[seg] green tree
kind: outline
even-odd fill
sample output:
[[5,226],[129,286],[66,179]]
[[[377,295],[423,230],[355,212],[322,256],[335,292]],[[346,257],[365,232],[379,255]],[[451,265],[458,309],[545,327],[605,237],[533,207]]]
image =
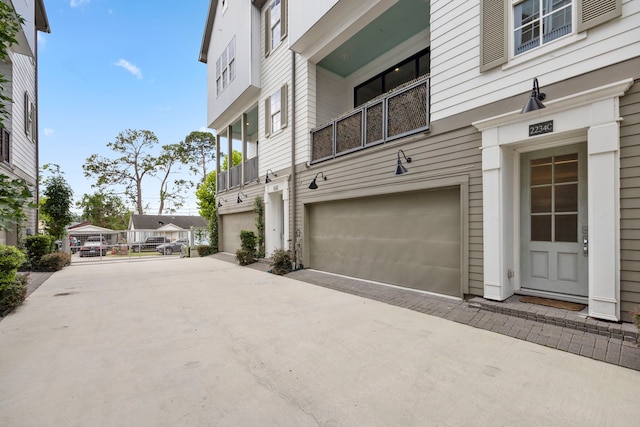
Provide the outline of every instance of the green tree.
[[[0,2],[0,61],[6,61],[8,57],[9,48],[18,42],[15,37],[21,29],[21,25],[24,21],[7,2]],[[0,75],[0,127],[4,127],[3,122],[4,118],[8,117],[8,112],[6,108],[11,102],[11,98],[5,95],[4,84],[8,82],[4,77],[4,75]]]
[[94,154],[89,157],[83,167],[85,178],[96,177],[96,184],[92,186],[102,190],[109,186],[124,186],[124,192],[136,207],[138,214],[144,214],[142,187],[144,176],[153,175],[158,165],[157,160],[148,152],[157,146],[158,140],[154,133],[148,130],[136,130],[128,129],[118,134],[113,142],[108,142],[107,146],[116,153],[117,157],[113,159]]
[[82,218],[90,222],[94,225],[115,230],[124,230],[128,228],[130,212],[121,198],[114,194],[110,193],[97,192],[92,194],[84,194],[81,200],[75,205],[82,210]]
[[199,213],[203,218],[210,219],[215,216],[217,211],[216,204],[216,172],[210,172],[206,177],[203,183],[199,185],[196,191],[197,204],[199,211]]
[[[242,160],[242,153],[236,150],[233,150],[232,159],[232,167],[241,164]],[[224,155],[223,162],[221,166],[221,170],[224,171],[228,170],[229,166],[228,165],[228,155]]]
[[201,174],[201,183],[207,178],[207,165],[215,159],[216,149],[216,140],[214,135],[210,132],[194,131],[189,134],[181,145],[182,163],[190,164],[189,168],[196,175]]
[[59,173],[44,180],[45,187],[43,194],[43,202],[41,205],[41,210],[44,215],[43,217],[48,219],[46,227],[50,235],[60,240],[65,234],[66,228],[75,218],[71,212],[71,208],[73,197],[73,191],[62,175]]
[[29,184],[25,181],[21,179],[11,179],[4,174],[0,174],[0,230],[9,231],[17,224],[24,222],[27,218],[24,212],[25,207],[35,209],[36,205],[33,202],[33,195],[30,190]]
[[216,171],[208,173],[203,183],[199,185],[196,191],[197,205],[201,216],[209,221],[209,239],[214,253],[218,251],[218,230],[216,196]]

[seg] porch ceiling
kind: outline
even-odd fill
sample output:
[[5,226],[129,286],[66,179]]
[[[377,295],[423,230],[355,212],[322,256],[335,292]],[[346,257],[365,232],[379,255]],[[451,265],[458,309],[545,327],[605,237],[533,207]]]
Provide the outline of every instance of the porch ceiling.
[[343,44],[320,61],[318,65],[342,77],[346,77],[389,50],[429,27],[430,11],[430,0],[399,0],[398,2]]

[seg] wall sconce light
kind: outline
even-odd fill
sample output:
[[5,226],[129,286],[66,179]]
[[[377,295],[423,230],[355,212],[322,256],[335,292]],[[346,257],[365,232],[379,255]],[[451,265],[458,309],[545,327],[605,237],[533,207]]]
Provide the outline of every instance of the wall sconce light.
[[324,176],[323,172],[318,172],[310,184],[308,188],[313,190],[318,188],[316,181],[319,175],[320,176],[326,181],[328,177]]
[[521,114],[540,109],[545,108],[541,101],[542,101],[546,98],[546,94],[540,92],[539,86],[537,78],[534,78],[533,83],[533,88],[530,97],[525,105],[521,111]]
[[237,204],[242,203],[242,198],[241,200],[240,195],[244,195],[242,196],[246,197],[248,196],[241,191],[239,191],[237,198]]
[[161,226],[165,225],[164,224],[164,222],[162,221],[158,221],[158,224]]
[[268,169],[266,173],[265,182],[266,183],[272,182],[271,181],[271,179],[269,177],[269,173],[270,171],[273,176],[277,177],[277,174],[272,171],[270,170],[272,169]]
[[221,207],[222,207],[222,205],[221,201],[225,201],[223,202],[227,203],[226,199],[225,199],[221,197],[219,197],[218,200],[218,205],[216,206]]
[[402,164],[400,154],[404,157],[407,163],[411,163],[412,159],[411,157],[407,157],[402,149],[399,149],[397,155],[397,166],[395,171],[395,175],[398,175],[403,174],[408,172],[408,171],[404,165]]

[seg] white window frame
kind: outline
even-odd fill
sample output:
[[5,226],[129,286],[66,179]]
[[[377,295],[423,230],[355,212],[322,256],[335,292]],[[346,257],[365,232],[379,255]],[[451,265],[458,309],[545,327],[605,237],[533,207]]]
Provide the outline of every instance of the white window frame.
[[[545,2],[554,0],[511,0],[509,26],[509,58],[519,58],[532,52],[544,49],[558,41],[567,39],[571,36],[575,36],[577,31],[577,4],[576,0],[571,0],[569,4],[546,15],[542,15],[543,5]],[[517,29],[515,23],[516,21],[515,8],[526,1],[535,1],[539,2],[540,11],[537,20],[539,24],[539,45],[518,53],[515,52],[516,44],[516,31]],[[543,20],[552,14],[567,8],[571,8],[571,31],[564,35],[558,37],[545,43],[543,29]]]
[[265,136],[269,137],[274,134],[282,131],[288,124],[288,99],[289,95],[288,88],[288,84],[284,84],[275,92],[264,100],[264,114]]
[[[269,6],[270,10],[270,14],[269,31],[271,43],[270,49],[273,51],[282,41],[282,25],[281,27],[282,9],[281,11],[282,4],[281,0],[273,0]],[[277,39],[274,35],[274,31],[277,27],[278,30]],[[275,14],[273,13],[276,6],[279,13]]]
[[223,13],[227,10],[228,6],[228,0],[222,0],[222,11]]
[[282,108],[281,95],[281,90],[279,89],[271,95],[270,100],[270,124],[271,134],[279,132],[282,128],[282,117],[281,112]]
[[235,35],[230,42],[222,52],[216,62],[216,96],[219,96],[234,79],[236,75],[235,46]]

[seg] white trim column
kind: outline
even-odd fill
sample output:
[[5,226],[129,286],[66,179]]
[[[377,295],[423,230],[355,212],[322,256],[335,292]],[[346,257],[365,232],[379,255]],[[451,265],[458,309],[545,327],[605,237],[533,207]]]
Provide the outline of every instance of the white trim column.
[[590,127],[588,131],[588,186],[589,192],[588,201],[589,243],[589,316],[616,321],[620,318],[619,292],[620,284],[619,270],[620,236],[620,205],[619,152],[619,126],[618,121]]
[[289,175],[283,175],[265,185],[264,189],[265,219],[265,256],[270,256],[274,248],[273,241],[279,241],[279,236],[275,235],[273,229],[273,220],[279,221],[279,217],[275,214],[279,208],[271,205],[271,199],[270,195],[274,193],[282,193],[283,205],[283,212],[282,212],[284,224],[283,235],[283,250],[291,250],[289,231],[290,211],[289,188]]

